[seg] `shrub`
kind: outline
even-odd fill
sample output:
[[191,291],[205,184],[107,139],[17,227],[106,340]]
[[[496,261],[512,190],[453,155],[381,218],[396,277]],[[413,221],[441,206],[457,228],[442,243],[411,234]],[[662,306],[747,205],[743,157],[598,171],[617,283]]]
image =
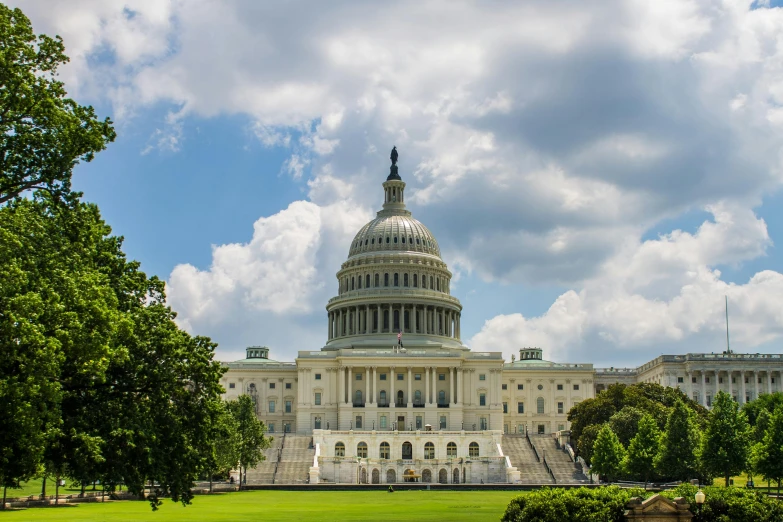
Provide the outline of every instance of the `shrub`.
[[695,501],[695,494],[699,488],[690,484],[682,484],[673,490],[662,493],[669,498],[682,497],[686,498],[694,515],[693,522],[783,522],[783,504],[759,491],[733,487],[702,487],[705,497],[705,502],[701,509],[697,509]]
[[619,522],[623,520],[623,512],[629,499],[636,496],[645,496],[645,491],[636,488],[622,489],[616,486],[592,489],[584,488],[572,489],[546,488],[512,499],[501,521],[512,522],[558,522],[567,520],[577,522]]

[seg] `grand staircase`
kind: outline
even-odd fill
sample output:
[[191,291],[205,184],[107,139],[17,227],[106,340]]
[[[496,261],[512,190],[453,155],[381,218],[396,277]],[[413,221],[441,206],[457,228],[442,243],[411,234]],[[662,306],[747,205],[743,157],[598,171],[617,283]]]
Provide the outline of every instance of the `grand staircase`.
[[525,484],[552,484],[553,481],[544,464],[538,461],[534,452],[524,435],[512,435],[506,434],[502,436],[501,447],[504,454],[511,460],[511,465],[517,468],[520,472],[520,483]]
[[551,470],[557,484],[572,484],[589,483],[589,480],[582,470],[581,466],[573,462],[568,453],[558,448],[554,439],[549,435],[531,435],[530,439],[532,443],[536,448],[543,462],[544,459]]
[[280,454],[280,458],[274,480],[274,484],[294,484],[307,483],[309,476],[309,469],[313,464],[315,453],[312,436],[286,434],[282,443],[282,448]]
[[275,476],[275,471],[278,465],[283,435],[274,435],[271,447],[263,451],[266,458],[255,467],[247,470],[247,484],[272,484]]

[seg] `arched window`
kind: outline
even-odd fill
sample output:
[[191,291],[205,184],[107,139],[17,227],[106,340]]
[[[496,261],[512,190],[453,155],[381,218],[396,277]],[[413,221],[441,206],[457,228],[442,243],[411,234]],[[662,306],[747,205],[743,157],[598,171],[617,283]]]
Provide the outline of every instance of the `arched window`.
[[397,393],[397,406],[404,406],[404,395],[402,390],[399,390]]
[[447,445],[447,457],[456,457],[457,455],[457,447],[455,443],[450,441]]
[[357,446],[357,457],[362,458],[367,458],[367,444],[364,442],[360,442]]
[[405,244],[406,242],[406,238],[403,236],[401,239],[402,243]]
[[414,404],[416,405],[420,405],[421,403],[421,392],[420,390],[416,390],[414,393]]
[[399,310],[394,310],[394,317],[393,315],[394,321],[394,331],[397,332],[400,330],[400,323],[399,318],[400,320],[399,314]]
[[437,291],[440,291],[440,278],[438,278],[436,279]]
[[362,287],[362,279],[361,274],[358,278],[357,285],[358,289],[361,289]]
[[538,397],[536,401],[537,407],[537,413],[539,414],[543,414],[545,405],[543,397]]
[[412,459],[412,445],[411,443],[406,441],[402,445],[402,458],[404,459],[408,459],[408,460]]
[[374,245],[375,243],[375,238],[372,238],[371,240],[371,244]]
[[429,279],[429,287],[430,289],[434,289],[434,287],[433,276],[430,276]]
[[438,393],[438,404],[441,405],[445,405],[446,403],[446,399],[445,392],[444,390],[440,390]]
[[472,441],[469,445],[469,457],[479,457],[479,447],[478,443]]
[[374,286],[377,287],[381,286],[380,285],[379,274],[376,273],[375,276]]
[[387,394],[385,390],[381,390],[379,396],[379,404],[383,406],[388,405],[387,400]]
[[386,238],[386,242],[387,244],[390,243],[390,237],[387,236]]
[[434,459],[435,457],[435,451],[434,444],[430,442],[425,443],[424,452],[424,459]]
[[384,331],[388,331],[389,329],[389,311],[384,309],[383,314],[383,327]]
[[363,405],[363,403],[362,398],[363,398],[361,390],[356,390],[355,395],[355,405]]
[[405,311],[404,314],[404,320],[403,322],[405,327],[410,331],[411,325],[411,323],[409,317],[409,311]]
[[393,243],[394,241],[395,245],[398,241],[398,237],[396,236],[395,235]]
[[418,287],[418,276],[419,275],[415,274],[413,276],[413,286],[414,288]]
[[345,447],[344,443],[338,441],[335,445],[335,456],[338,457],[344,457],[345,455]]
[[403,285],[404,287],[408,287],[409,285],[409,277],[407,273],[403,275]]
[[370,276],[368,273],[365,278],[365,288],[370,288]]
[[390,459],[390,447],[389,443],[383,441],[380,445],[380,458],[383,459]]
[[352,277],[351,280],[351,290],[354,290],[355,288],[355,277]]
[[399,286],[399,274],[397,273],[395,273],[393,278],[394,284],[395,287]]
[[386,273],[384,275],[384,286],[387,287],[389,286],[389,275],[390,274]]

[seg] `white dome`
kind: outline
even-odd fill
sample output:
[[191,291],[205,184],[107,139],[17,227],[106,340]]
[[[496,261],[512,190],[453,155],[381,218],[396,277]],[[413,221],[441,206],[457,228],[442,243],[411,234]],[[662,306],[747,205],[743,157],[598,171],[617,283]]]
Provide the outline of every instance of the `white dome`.
[[414,252],[430,254],[440,258],[440,251],[437,241],[427,227],[417,220],[411,217],[408,211],[399,212],[381,211],[376,218],[363,226],[354,238],[349,251],[349,257],[360,254],[371,252]]

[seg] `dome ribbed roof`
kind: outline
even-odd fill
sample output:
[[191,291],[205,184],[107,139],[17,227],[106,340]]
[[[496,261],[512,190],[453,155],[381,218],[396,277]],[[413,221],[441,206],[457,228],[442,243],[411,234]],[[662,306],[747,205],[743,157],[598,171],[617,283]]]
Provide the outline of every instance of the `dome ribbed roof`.
[[440,251],[437,241],[427,227],[417,220],[411,217],[408,211],[390,213],[386,211],[381,211],[376,218],[363,226],[354,238],[349,251],[349,257],[359,254],[375,252],[403,252],[407,251],[425,253],[440,257]]

